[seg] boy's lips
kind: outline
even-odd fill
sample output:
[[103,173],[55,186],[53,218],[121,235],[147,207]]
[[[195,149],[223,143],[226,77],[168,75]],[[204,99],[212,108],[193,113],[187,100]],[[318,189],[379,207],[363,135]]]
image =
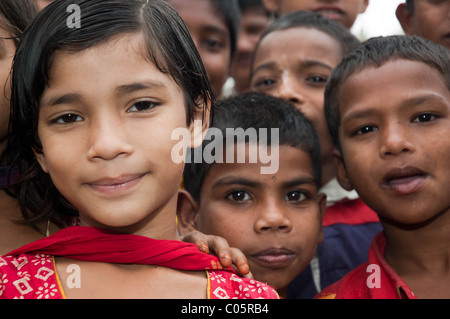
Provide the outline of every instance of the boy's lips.
[[341,19],[344,14],[344,13],[340,8],[334,7],[330,6],[332,7],[320,7],[313,10],[314,11],[326,17],[334,20],[338,20]]
[[248,256],[252,259],[256,261],[260,264],[266,267],[275,268],[283,268],[290,264],[296,257],[297,255],[289,249],[283,248],[275,248],[271,247],[273,248],[266,249],[255,254]]
[[425,182],[428,179],[429,175],[416,167],[408,166],[407,167],[391,169],[388,173],[386,173],[381,184],[382,188],[392,191],[400,195],[407,195],[416,192]]

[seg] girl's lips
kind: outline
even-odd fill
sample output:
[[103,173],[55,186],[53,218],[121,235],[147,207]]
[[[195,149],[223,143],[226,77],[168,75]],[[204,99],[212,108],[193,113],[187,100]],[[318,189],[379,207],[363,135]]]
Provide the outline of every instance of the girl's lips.
[[87,184],[96,191],[105,195],[118,195],[126,192],[131,189],[140,182],[145,174],[132,174],[128,175],[123,175],[119,177],[115,178],[105,178],[94,181]]
[[270,248],[250,256],[254,260],[266,267],[275,268],[283,268],[289,265],[296,257],[295,253],[285,248]]
[[414,167],[407,167],[403,168],[396,168],[389,171],[385,176],[381,185],[383,189],[386,189],[392,191],[397,194],[402,195],[407,195],[415,192],[420,189],[423,184],[425,183],[429,176],[421,170]]

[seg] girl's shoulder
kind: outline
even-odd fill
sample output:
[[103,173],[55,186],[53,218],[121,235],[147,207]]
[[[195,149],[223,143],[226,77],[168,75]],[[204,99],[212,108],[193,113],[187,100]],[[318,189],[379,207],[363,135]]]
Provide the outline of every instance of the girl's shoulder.
[[256,280],[239,277],[235,274],[228,271],[216,270],[208,271],[209,283],[208,295],[210,299],[278,299],[280,298],[276,290],[268,285]]
[[0,256],[0,299],[54,299],[62,298],[58,283],[53,256],[35,253],[33,254],[24,254],[17,256]]

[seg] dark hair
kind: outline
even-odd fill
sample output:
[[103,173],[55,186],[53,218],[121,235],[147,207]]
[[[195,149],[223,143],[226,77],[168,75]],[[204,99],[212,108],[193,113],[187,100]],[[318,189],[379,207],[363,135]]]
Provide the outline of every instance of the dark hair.
[[[301,111],[297,109],[290,103],[278,98],[262,93],[249,92],[217,101],[215,107],[215,117],[214,122],[211,128],[216,128],[220,130],[225,140],[227,128],[241,128],[246,131],[250,128],[254,128],[259,139],[259,129],[267,129],[267,142],[270,143],[271,137],[270,128],[279,128],[279,145],[286,145],[301,149],[309,154],[311,158],[312,170],[316,184],[319,188],[321,177],[320,152],[318,137],[313,124],[305,117]],[[204,179],[208,173],[210,168],[214,163],[209,164],[204,161],[200,163],[196,163],[192,160],[186,162],[183,178],[185,188],[199,203],[201,189]],[[212,140],[205,139],[201,148],[202,153],[207,146],[216,140]],[[191,154],[192,158],[195,150],[191,150]]]
[[327,123],[334,144],[340,151],[340,146],[338,134],[338,129],[340,125],[339,103],[339,97],[342,86],[350,76],[368,67],[380,67],[386,63],[393,60],[402,59],[420,62],[424,63],[439,72],[446,86],[450,91],[450,52],[443,47],[433,42],[417,36],[389,36],[372,38],[361,45],[340,62],[338,66],[333,70],[327,83],[325,91],[325,112]]
[[406,0],[406,3],[409,10],[412,15],[414,12],[414,0]]
[[15,42],[17,47],[20,36],[27,26],[37,14],[37,9],[33,0],[2,0],[0,3],[0,26],[4,28],[11,36],[11,37]]
[[238,0],[239,7],[241,12],[246,11],[244,10],[250,9],[256,7],[261,8],[267,11],[267,14],[269,17],[269,13],[266,9],[266,8],[262,0]]
[[217,10],[218,14],[223,16],[226,24],[229,31],[230,37],[230,46],[231,56],[233,56],[236,51],[239,31],[241,22],[240,19],[241,16],[237,0],[212,0],[213,3]]
[[334,39],[340,44],[342,57],[344,56],[361,43],[349,30],[339,23],[320,14],[309,11],[296,11],[287,14],[272,22],[266,29],[261,36],[256,46],[255,51],[257,51],[263,39],[269,34],[276,31],[302,27],[316,29],[327,34]]
[[[37,162],[33,151],[40,152],[42,148],[37,130],[40,105],[40,99],[49,80],[48,75],[55,52],[61,50],[72,52],[79,52],[105,42],[118,35],[126,33],[142,33],[148,53],[148,59],[156,65],[160,71],[171,76],[183,91],[187,113],[187,123],[191,123],[196,108],[205,107],[213,96],[203,64],[188,30],[179,15],[166,3],[160,0],[63,0],[52,2],[39,14],[23,35],[16,52],[13,69],[12,107],[11,112],[9,141],[3,160],[18,168],[21,176],[20,180],[13,190],[19,201],[24,219],[33,225],[49,219],[61,226],[64,222],[64,214],[74,215],[78,212],[65,200],[52,183],[49,175],[44,173]],[[69,28],[66,21],[72,12],[67,12],[68,6],[74,4],[79,6],[81,15],[81,28]]]

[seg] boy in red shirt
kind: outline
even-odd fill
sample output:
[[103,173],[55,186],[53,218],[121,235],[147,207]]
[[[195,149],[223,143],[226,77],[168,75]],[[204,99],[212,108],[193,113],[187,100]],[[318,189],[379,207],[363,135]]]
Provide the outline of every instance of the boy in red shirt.
[[338,178],[341,185],[348,190],[355,189],[361,197],[379,216],[384,230],[373,239],[368,261],[351,272],[339,281],[323,290],[316,298],[450,298],[449,256],[450,252],[448,227],[450,222],[450,198],[447,193],[450,186],[450,143],[448,139],[450,132],[450,55],[448,50],[428,40],[414,36],[393,36],[376,38],[366,42],[344,59],[333,72],[327,86],[325,96],[325,110],[327,121],[334,143],[338,149]]

